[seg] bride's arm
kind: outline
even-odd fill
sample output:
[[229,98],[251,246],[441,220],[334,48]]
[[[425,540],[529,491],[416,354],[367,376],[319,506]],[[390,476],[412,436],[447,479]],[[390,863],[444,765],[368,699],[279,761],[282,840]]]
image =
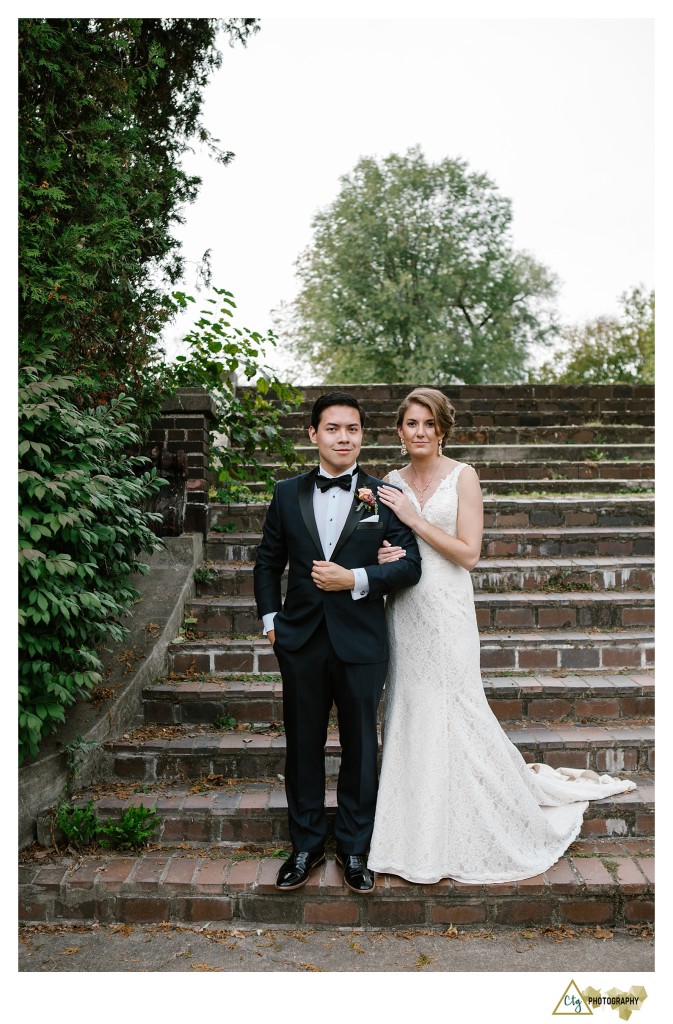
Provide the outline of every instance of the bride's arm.
[[455,538],[440,528],[429,523],[417,513],[408,498],[398,491],[388,488],[380,488],[378,493],[382,502],[390,507],[394,507],[398,518],[407,525],[420,537],[447,559],[469,570],[476,566],[480,557],[483,528],[483,500],[478,476],[472,467],[467,466],[460,474],[457,485],[458,497],[458,512]]

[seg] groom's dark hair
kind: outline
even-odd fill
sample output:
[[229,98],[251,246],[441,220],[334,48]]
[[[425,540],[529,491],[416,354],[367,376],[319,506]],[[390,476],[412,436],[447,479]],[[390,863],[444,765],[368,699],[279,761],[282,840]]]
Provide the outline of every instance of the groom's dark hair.
[[320,396],[314,404],[311,413],[311,426],[317,430],[323,411],[330,406],[348,406],[357,410],[359,414],[362,428],[365,426],[365,419],[366,413],[356,398],[344,392],[335,391]]

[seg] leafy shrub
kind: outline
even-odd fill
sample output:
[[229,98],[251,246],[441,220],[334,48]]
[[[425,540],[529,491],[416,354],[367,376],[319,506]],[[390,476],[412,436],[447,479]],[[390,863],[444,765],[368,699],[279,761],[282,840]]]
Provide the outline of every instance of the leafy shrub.
[[106,848],[128,849],[144,845],[151,839],[157,827],[159,816],[155,813],[156,807],[150,808],[143,806],[128,808],[116,822],[109,818],[103,823],[95,814],[93,801],[89,801],[83,808],[64,802],[57,808],[56,823],[71,845],[79,847],[97,843]]
[[19,737],[21,760],[37,755],[41,741],[64,720],[64,709],[99,684],[101,663],[95,649],[106,639],[121,640],[129,633],[118,620],[139,595],[129,582],[132,573],[149,571],[136,557],[161,545],[150,525],[158,517],[142,510],[145,501],[163,485],[154,472],[140,472],[147,459],[129,454],[140,440],[130,419],[135,403],[123,394],[106,406],[78,407],[75,379],[57,374],[53,352],[48,351],[20,370],[19,411],[19,527],[19,618],[20,630]]
[[123,849],[132,848],[144,845],[152,838],[159,821],[159,815],[155,813],[155,808],[148,808],[142,805],[129,807],[116,822],[108,818],[106,822],[102,825],[100,833],[101,837],[100,842],[102,846]]
[[210,584],[215,582],[218,578],[219,574],[217,569],[213,568],[212,563],[202,563],[193,573],[193,578],[195,582],[202,584]]
[[66,794],[70,795],[80,768],[85,761],[88,753],[99,744],[96,740],[85,740],[78,731],[75,740],[63,747],[66,760],[67,770]]
[[228,730],[232,730],[236,728],[237,724],[236,718],[232,716],[219,716],[212,721],[214,725],[217,729]]
[[[292,442],[283,430],[280,418],[300,404],[302,396],[298,389],[280,380],[271,369],[260,362],[262,345],[276,345],[276,338],[271,330],[264,336],[257,332],[231,325],[235,303],[231,292],[215,288],[218,299],[205,300],[211,308],[202,309],[198,320],[185,338],[189,354],[178,355],[174,364],[164,366],[158,385],[163,392],[198,385],[205,387],[216,403],[218,420],[211,434],[211,464],[225,489],[237,482],[253,479],[264,482],[270,490],[274,481],[274,469],[258,460],[259,450],[273,455],[288,467],[297,466],[297,460]],[[174,292],[175,310],[184,309],[195,299],[182,292]],[[237,382],[256,380],[254,390],[237,391]]]
[[229,522],[222,524],[223,523],[214,524],[211,528],[213,532],[222,533],[232,533],[236,531],[237,525],[235,522]]
[[64,834],[71,845],[78,846],[90,845],[96,841],[100,832],[101,824],[95,814],[93,801],[89,801],[83,808],[65,802],[58,807],[56,821],[59,828]]
[[217,488],[212,488],[208,497],[217,502],[227,504],[237,503],[250,504],[254,504],[264,500],[264,495],[260,495],[252,491],[247,484],[233,480],[225,470],[219,471],[219,484]]

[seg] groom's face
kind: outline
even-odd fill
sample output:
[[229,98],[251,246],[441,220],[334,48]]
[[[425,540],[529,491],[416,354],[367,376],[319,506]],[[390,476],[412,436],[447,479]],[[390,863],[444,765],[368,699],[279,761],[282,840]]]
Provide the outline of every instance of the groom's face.
[[340,475],[357,461],[363,440],[363,430],[358,410],[349,406],[333,405],[323,410],[317,429],[309,426],[309,439],[317,446],[322,467],[331,475]]

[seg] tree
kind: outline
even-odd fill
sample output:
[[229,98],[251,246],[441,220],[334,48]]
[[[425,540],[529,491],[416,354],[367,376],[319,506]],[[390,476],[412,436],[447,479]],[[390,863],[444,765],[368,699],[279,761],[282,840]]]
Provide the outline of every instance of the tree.
[[485,175],[470,172],[465,161],[447,159],[431,165],[416,146],[403,155],[361,159],[351,174],[344,176],[336,199],[313,218],[314,241],[296,261],[301,288],[295,301],[276,313],[276,329],[300,359],[320,368],[321,377],[332,382],[425,380],[437,383],[521,380],[531,345],[543,343],[554,330],[553,318],[544,305],[554,294],[554,276],[527,253],[514,251],[510,236],[511,204]]
[[562,347],[552,357],[531,375],[531,379],[542,383],[654,383],[655,293],[640,286],[620,295],[621,317],[599,317],[582,325],[567,327],[561,331]]
[[98,398],[107,401],[124,388],[142,402],[157,403],[153,378],[144,371],[159,357],[159,335],[173,312],[161,285],[178,282],[182,274],[180,244],[171,231],[183,219],[183,207],[195,198],[201,180],[184,172],[180,159],[194,140],[204,144],[225,165],[234,155],[219,148],[200,120],[204,86],[223,58],[216,45],[219,30],[233,43],[244,42],[259,27],[256,19],[60,19],[28,18],[19,21],[20,161],[20,344],[24,359],[46,347],[59,351],[62,369],[78,373],[85,369],[98,380]]

